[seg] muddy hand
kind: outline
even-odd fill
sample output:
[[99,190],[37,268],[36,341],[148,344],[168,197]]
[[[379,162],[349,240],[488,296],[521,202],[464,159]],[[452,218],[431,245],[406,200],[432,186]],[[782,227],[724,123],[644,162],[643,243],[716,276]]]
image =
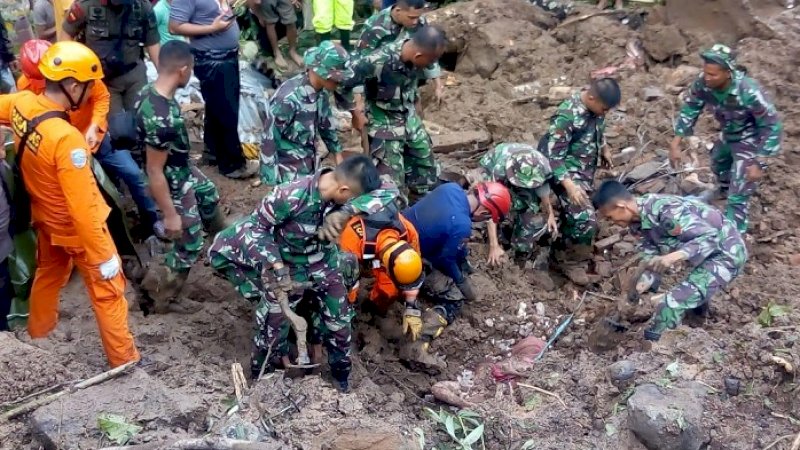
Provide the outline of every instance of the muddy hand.
[[761,180],[764,174],[764,171],[761,166],[757,161],[756,163],[752,165],[746,169],[746,177],[748,181],[753,182],[757,182]]
[[670,145],[669,156],[670,163],[673,169],[679,169],[682,161],[681,138],[676,136],[673,140]]
[[337,242],[340,234],[346,222],[352,217],[352,213],[343,210],[339,210],[330,213],[325,216],[323,224],[318,233],[318,237],[322,240],[326,240],[333,243]]
[[495,266],[501,265],[505,252],[499,245],[498,247],[489,249],[488,259],[487,260],[490,265]]

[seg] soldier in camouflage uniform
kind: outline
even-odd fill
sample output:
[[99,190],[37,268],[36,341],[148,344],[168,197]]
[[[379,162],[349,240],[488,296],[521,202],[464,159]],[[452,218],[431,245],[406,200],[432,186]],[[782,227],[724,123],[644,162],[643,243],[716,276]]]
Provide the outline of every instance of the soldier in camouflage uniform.
[[675,166],[679,163],[681,156],[680,144],[683,137],[690,136],[701,112],[708,105],[721,125],[721,134],[712,151],[711,166],[720,184],[720,193],[727,196],[726,217],[734,221],[741,233],[746,233],[748,226],[748,207],[750,198],[756,191],[768,162],[780,152],[782,125],[774,106],[758,83],[747,75],[737,66],[731,48],[718,44],[700,54],[704,61],[704,71],[691,86],[684,98],[684,103],[675,122],[675,136],[671,146],[670,158]]
[[676,328],[687,311],[703,314],[707,309],[707,304],[714,295],[733,281],[743,268],[747,258],[746,246],[733,221],[727,218],[717,209],[704,203],[698,199],[669,195],[649,194],[639,197],[632,196],[624,186],[615,181],[606,181],[592,199],[600,215],[622,226],[629,226],[641,235],[641,249],[650,269],[662,272],[685,260],[692,268],[686,280],[664,295],[655,312],[651,325],[644,333],[646,339],[657,341],[664,330]]
[[[209,251],[210,265],[233,283],[245,298],[259,303],[256,309],[257,329],[252,367],[256,374],[268,352],[286,362],[288,325],[275,294],[280,290],[287,293],[293,308],[302,297],[304,289],[297,285],[302,282],[313,283],[324,332],[331,370],[339,388],[347,390],[350,369],[351,309],[339,264],[337,233],[329,233],[331,227],[340,231],[347,219],[357,212],[373,213],[397,199],[398,191],[395,185],[381,184],[376,169],[368,157],[359,155],[347,159],[335,169],[325,168],[312,175],[301,177],[291,183],[279,185],[263,199],[260,206],[249,216],[218,234]],[[337,204],[344,206],[333,212]],[[320,238],[320,230],[327,240]]]
[[593,81],[589,89],[575,93],[561,104],[551,119],[547,134],[539,141],[539,151],[548,157],[553,173],[553,187],[561,204],[561,233],[565,242],[585,246],[591,245],[597,229],[595,214],[589,199],[593,186],[595,171],[599,165],[605,143],[604,133],[605,127],[604,115],[619,104],[621,95],[617,81],[608,78]]
[[337,163],[341,161],[342,146],[339,140],[331,109],[329,92],[334,90],[343,79],[352,78],[352,71],[345,67],[350,58],[346,51],[340,46],[325,40],[317,47],[309,49],[304,56],[305,72],[297,75],[283,83],[276,91],[270,101],[265,127],[267,135],[261,149],[260,164],[260,176],[263,183],[272,186],[293,181],[301,176],[309,175],[315,173],[317,162],[316,142],[319,135],[331,153],[335,154]]
[[343,83],[346,92],[358,86],[364,86],[367,112],[370,151],[382,177],[392,178],[397,184],[417,197],[422,196],[438,183],[438,172],[431,146],[431,140],[416,109],[416,104],[419,96],[418,85],[423,69],[437,61],[445,49],[446,39],[442,31],[429,26],[418,29],[411,38],[392,42],[375,51],[355,58],[351,62],[355,75],[352,79]]
[[218,208],[219,195],[216,186],[189,159],[190,143],[179,103],[174,98],[175,91],[187,85],[192,74],[194,61],[189,45],[181,41],[169,41],[160,51],[158,78],[142,90],[135,104],[138,132],[146,148],[146,165],[151,191],[156,202],[163,213],[166,235],[174,241],[165,256],[164,265],[151,265],[141,285],[150,298],[155,301],[156,312],[166,312],[186,281],[190,269],[199,257],[203,244],[203,225],[212,234],[225,227],[224,218]]
[[[470,173],[471,183],[482,181],[495,181],[503,184],[511,191],[512,202],[511,211],[512,231],[511,246],[515,253],[515,258],[522,266],[531,256],[538,238],[548,230],[553,237],[557,235],[557,225],[550,197],[550,186],[548,181],[552,174],[548,159],[530,145],[518,143],[501,143],[482,157],[479,163],[479,168]],[[498,241],[497,224],[488,222],[489,250],[489,264],[498,264],[504,252]],[[540,214],[540,202],[547,216],[543,218]]]
[[[362,33],[356,46],[358,53],[363,55],[368,54],[398,40],[408,40],[412,34],[421,28],[428,25],[427,20],[421,16],[427,6],[426,0],[398,0],[395,4],[378,12],[365,21]],[[434,62],[424,69],[424,78],[428,80],[435,80],[435,93],[437,100],[441,101],[445,86],[441,76],[441,70],[438,62]]]

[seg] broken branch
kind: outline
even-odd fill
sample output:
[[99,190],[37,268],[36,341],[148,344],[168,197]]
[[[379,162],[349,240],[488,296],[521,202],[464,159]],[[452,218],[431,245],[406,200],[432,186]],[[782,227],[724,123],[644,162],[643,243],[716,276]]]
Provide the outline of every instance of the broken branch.
[[517,383],[518,386],[524,387],[535,391],[555,398],[565,407],[567,406],[566,404],[560,396],[550,391],[531,385],[523,383]]
[[594,17],[601,16],[615,15],[619,13],[619,11],[615,11],[603,11],[587,14],[565,21],[553,28],[554,30],[563,27],[584,21]]

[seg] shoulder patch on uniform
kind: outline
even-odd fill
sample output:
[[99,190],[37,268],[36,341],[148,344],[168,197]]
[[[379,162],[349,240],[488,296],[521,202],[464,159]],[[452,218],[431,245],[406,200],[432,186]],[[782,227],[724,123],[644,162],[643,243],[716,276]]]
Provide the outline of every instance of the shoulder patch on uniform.
[[86,164],[88,159],[87,154],[85,149],[75,149],[70,152],[70,158],[73,166],[79,169],[83,168]]
[[68,11],[67,18],[67,23],[73,23],[83,19],[85,17],[85,13],[78,0],[73,2]]
[[356,234],[359,238],[363,238],[364,236],[364,230],[362,222],[359,220],[357,220],[352,222],[351,227]]

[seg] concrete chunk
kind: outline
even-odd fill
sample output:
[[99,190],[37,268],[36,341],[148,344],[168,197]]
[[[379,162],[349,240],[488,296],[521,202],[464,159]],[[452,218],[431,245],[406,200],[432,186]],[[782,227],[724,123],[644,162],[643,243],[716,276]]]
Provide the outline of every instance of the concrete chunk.
[[478,130],[476,131],[452,132],[445,132],[441,134],[431,136],[433,144],[433,151],[437,153],[444,154],[460,151],[478,152],[487,149],[491,142],[491,136],[486,130]]
[[635,435],[649,450],[700,450],[711,440],[702,420],[705,391],[696,386],[678,387],[663,389],[653,384],[644,384],[636,388],[634,394],[628,399],[628,425]]
[[158,428],[180,428],[186,430],[203,425],[206,410],[197,399],[172,394],[169,388],[140,369],[135,369],[132,373],[108,381],[102,384],[72,393],[55,402],[37,409],[31,416],[31,425],[35,435],[47,449],[95,448],[101,433],[96,420],[101,413],[110,413],[120,415],[144,428],[143,433]]

